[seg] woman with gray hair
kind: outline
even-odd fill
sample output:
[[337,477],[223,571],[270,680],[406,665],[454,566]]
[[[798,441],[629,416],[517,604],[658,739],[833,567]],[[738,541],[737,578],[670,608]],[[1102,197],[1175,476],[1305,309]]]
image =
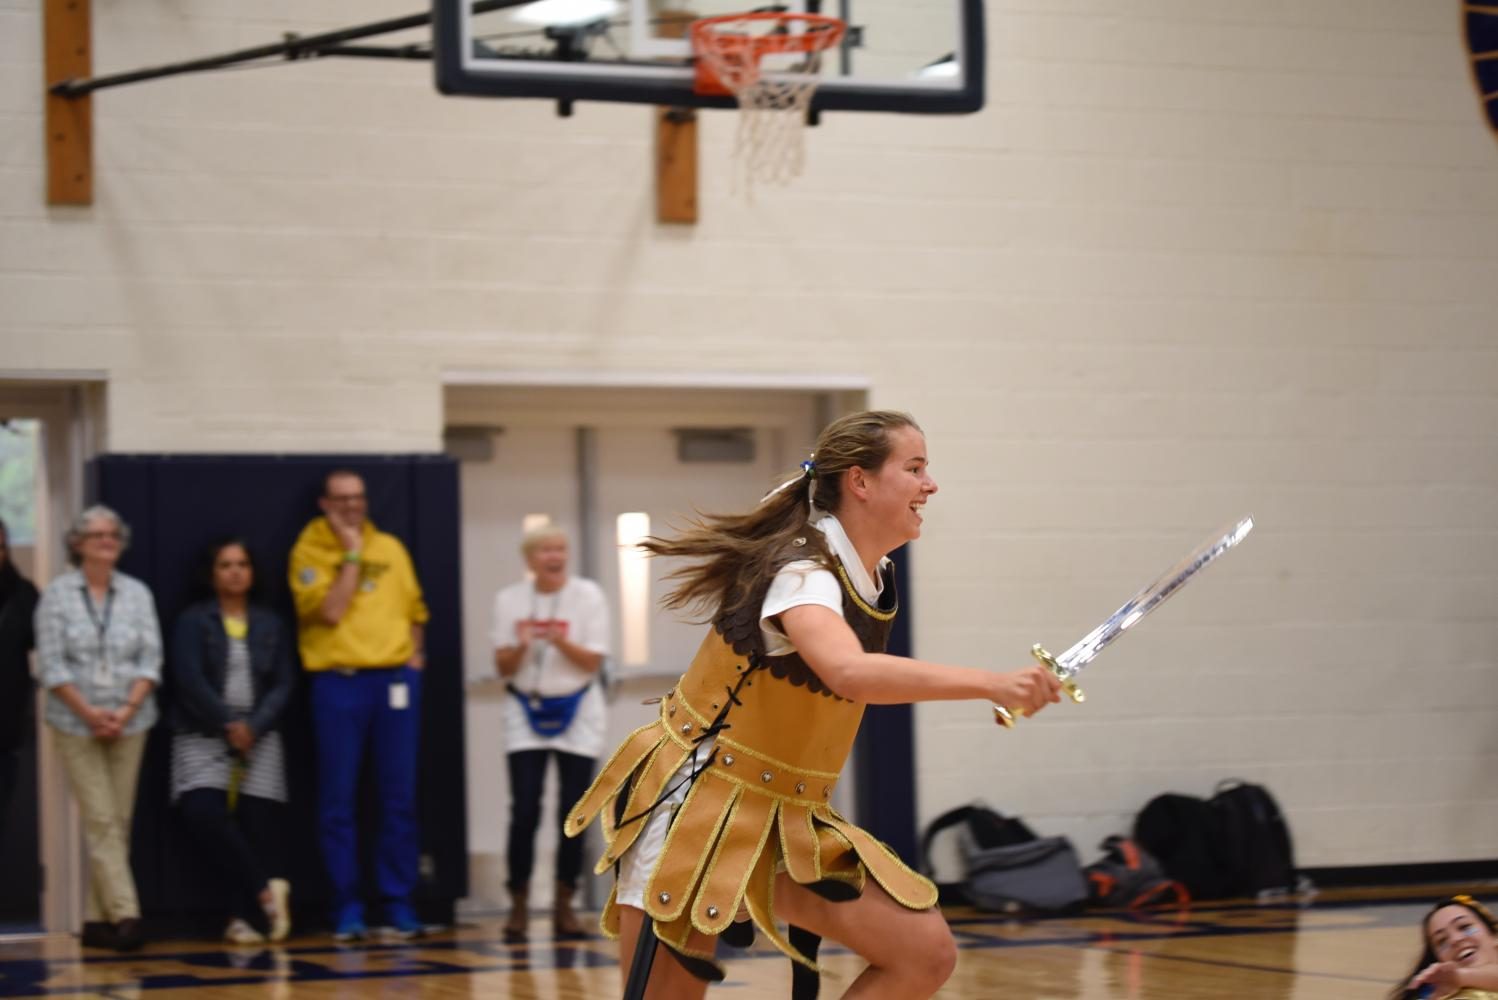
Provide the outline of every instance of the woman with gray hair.
[[606,595],[595,581],[570,575],[568,537],[558,525],[549,523],[526,531],[521,549],[531,576],[499,591],[495,599],[492,637],[497,671],[513,696],[505,704],[504,726],[511,799],[511,817],[507,853],[512,910],[503,930],[505,940],[514,943],[528,939],[529,889],[535,859],[534,842],[540,825],[543,789],[551,758],[555,758],[559,783],[553,929],[558,940],[581,939],[588,935],[571,908],[582,866],[582,841],[566,837],[562,825],[566,812],[587,788],[606,737],[607,712],[598,677],[609,650],[610,625]]
[[137,779],[147,734],[158,717],[153,692],[161,676],[162,642],[152,595],[143,583],[118,571],[115,567],[129,540],[129,529],[115,511],[97,504],[83,511],[64,536],[71,568],[51,583],[42,594],[35,615],[38,678],[47,692],[45,719],[80,806],[91,873],[82,940],[85,946],[132,950],[143,944],[138,900],[129,861],[129,843]]

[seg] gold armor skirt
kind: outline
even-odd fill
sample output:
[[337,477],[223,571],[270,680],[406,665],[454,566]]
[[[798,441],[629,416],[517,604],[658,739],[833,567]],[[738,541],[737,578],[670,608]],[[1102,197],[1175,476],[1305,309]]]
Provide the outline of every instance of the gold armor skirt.
[[[830,898],[851,898],[862,891],[869,875],[900,905],[925,910],[937,903],[937,887],[903,863],[887,846],[839,814],[829,803],[864,707],[751,668],[717,632],[710,633],[685,676],[661,701],[659,719],[634,731],[613,754],[567,818],[566,833],[575,837],[600,815],[607,847],[595,870],[604,873],[636,842],[654,805],[667,794],[702,739],[713,738],[715,750],[696,772],[646,884],[645,907],[660,940],[682,955],[712,962],[711,955],[687,947],[692,930],[715,936],[729,927],[743,904],[759,930],[790,958],[817,967],[781,934],[774,914],[774,884],[778,871]],[[602,915],[601,926],[607,936],[618,937],[617,886]]]

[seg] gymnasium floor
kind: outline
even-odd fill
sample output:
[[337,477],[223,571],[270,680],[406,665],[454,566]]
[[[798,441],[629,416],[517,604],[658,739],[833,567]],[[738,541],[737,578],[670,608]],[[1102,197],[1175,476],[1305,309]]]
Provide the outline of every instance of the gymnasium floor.
[[[1269,1000],[1339,1000],[1381,997],[1415,958],[1418,923],[1430,900],[1456,890],[1492,898],[1491,887],[1465,885],[1327,892],[1306,903],[1200,905],[1187,913],[1101,914],[1074,918],[1016,923],[968,911],[949,914],[962,951],[957,973],[938,996],[1171,1000],[1236,997]],[[414,943],[337,946],[328,937],[297,937],[285,948],[233,948],[204,941],[159,942],[131,957],[81,950],[71,937],[0,944],[0,997],[82,997],[126,1000],[153,995],[211,1000],[347,997],[495,997],[560,1000],[618,997],[621,991],[614,945],[602,938],[564,946],[552,943],[543,920],[534,922],[530,946],[505,946],[496,920],[465,926]],[[758,950],[730,958],[728,980],[708,994],[751,1000],[781,1000],[788,995],[789,965],[771,950]],[[841,980],[824,983],[823,996],[832,1000],[861,965],[857,957],[830,949],[823,956]]]

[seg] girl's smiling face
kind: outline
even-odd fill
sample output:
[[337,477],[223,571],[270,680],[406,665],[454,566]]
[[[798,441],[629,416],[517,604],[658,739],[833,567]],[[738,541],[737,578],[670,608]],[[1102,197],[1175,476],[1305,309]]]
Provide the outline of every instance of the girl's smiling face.
[[1483,920],[1465,906],[1453,904],[1441,908],[1431,915],[1426,922],[1427,937],[1432,951],[1438,961],[1455,963],[1464,967],[1498,965],[1498,940]]
[[889,431],[890,453],[878,470],[865,470],[865,480],[869,487],[869,501],[880,522],[891,530],[891,549],[920,536],[925,503],[938,487],[929,474],[925,437],[918,429],[906,426]]

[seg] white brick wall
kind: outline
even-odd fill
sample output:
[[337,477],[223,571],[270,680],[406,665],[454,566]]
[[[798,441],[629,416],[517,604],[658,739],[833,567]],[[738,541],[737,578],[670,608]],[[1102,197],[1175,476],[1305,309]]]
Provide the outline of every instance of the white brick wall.
[[[876,404],[912,408],[928,429],[941,492],[916,557],[916,640],[925,656],[960,662],[1019,664],[1034,640],[1060,649],[1213,526],[1250,510],[1261,524],[1250,542],[1088,674],[1090,700],[1001,735],[978,705],[920,709],[920,803],[924,817],[979,794],[1089,848],[1159,790],[1202,792],[1223,775],[1265,780],[1281,795],[1308,865],[1454,860],[1495,856],[1498,567],[1498,154],[1468,82],[1456,5],[1428,0],[1306,0],[1252,4],[1214,0],[994,0],[989,110],[968,119],[831,116],[810,137],[808,175],[786,191],[761,191],[752,211],[728,196],[730,116],[704,115],[703,222],[690,231],[653,225],[648,111],[588,104],[563,121],[545,104],[439,98],[423,65],[318,62],[149,83],[96,96],[97,205],[83,210],[45,208],[39,0],[0,0],[0,369],[107,370],[110,447],[120,450],[425,450],[439,447],[443,368],[727,373],[795,370],[868,377]],[[97,69],[111,71],[414,10],[407,1],[94,0]],[[950,761],[993,761],[982,780]]]

